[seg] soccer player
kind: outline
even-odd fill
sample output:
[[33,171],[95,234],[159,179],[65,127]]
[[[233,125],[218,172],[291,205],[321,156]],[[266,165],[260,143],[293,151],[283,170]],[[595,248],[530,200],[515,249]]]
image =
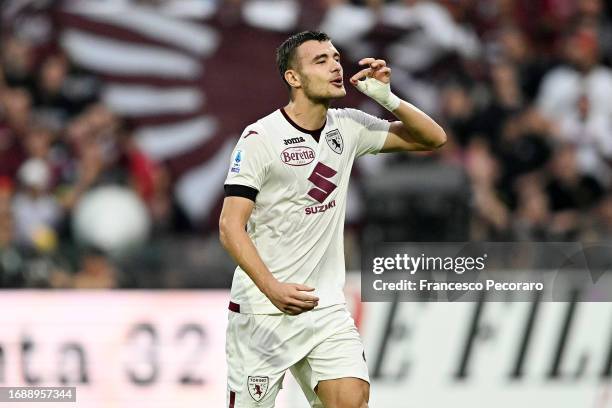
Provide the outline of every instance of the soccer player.
[[226,195],[220,219],[220,237],[222,244],[238,264],[233,277],[226,345],[228,368],[227,402],[230,408],[273,407],[286,371],[290,369],[312,407],[339,408],[366,408],[369,397],[369,380],[362,342],[346,306],[343,291],[345,276],[343,234],[347,191],[352,165],[356,158],[368,153],[434,150],[446,142],[445,132],[430,117],[392,93],[390,89],[391,70],[381,59],[365,58],[358,63],[365,67],[350,79],[351,84],[394,114],[399,121],[389,122],[354,109],[330,109],[331,101],[346,96],[339,53],[325,33],[307,31],[291,36],[277,49],[277,63],[282,78],[289,89],[290,99],[288,104],[245,128],[233,152],[225,186]]

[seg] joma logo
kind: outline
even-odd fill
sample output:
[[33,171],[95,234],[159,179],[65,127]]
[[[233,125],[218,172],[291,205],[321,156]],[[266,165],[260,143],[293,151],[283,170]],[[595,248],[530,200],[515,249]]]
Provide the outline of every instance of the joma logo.
[[297,138],[286,139],[282,140],[284,141],[284,145],[288,145],[293,144],[306,142],[304,141],[306,140],[302,137],[295,137]]

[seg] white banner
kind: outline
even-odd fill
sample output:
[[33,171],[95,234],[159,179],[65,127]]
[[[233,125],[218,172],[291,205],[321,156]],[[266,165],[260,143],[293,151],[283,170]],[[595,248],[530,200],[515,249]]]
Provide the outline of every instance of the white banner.
[[[450,407],[543,408],[612,408],[612,303],[542,303],[536,306],[529,303],[370,303],[357,303],[359,289],[353,285],[347,296],[363,336],[372,382],[371,408],[446,408]],[[3,291],[0,299],[0,386],[76,386],[78,408],[179,408],[226,407],[226,368],[224,350],[228,295],[227,291],[113,291]],[[284,388],[279,395],[277,407],[303,408],[308,406],[296,384],[287,375]],[[66,403],[46,403],[45,407],[66,408]]]
[[372,382],[372,408],[393,408],[421,407],[436,408],[459,407],[482,407],[513,408],[519,407],[592,408],[612,407],[612,303],[541,303],[537,305],[526,303],[432,303],[426,304],[404,303],[369,303],[364,310],[364,323],[362,329]]
[[[45,403],[44,407],[113,408],[213,408],[226,406],[225,330],[227,322],[229,293],[224,291],[2,291],[0,298],[0,386],[77,386],[77,405],[67,403]],[[1,407],[25,407],[33,404],[0,403]]]

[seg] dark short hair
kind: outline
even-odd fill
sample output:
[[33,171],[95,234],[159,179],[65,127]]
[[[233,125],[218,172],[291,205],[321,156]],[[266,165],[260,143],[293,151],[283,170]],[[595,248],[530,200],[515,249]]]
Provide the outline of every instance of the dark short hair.
[[296,49],[302,44],[307,41],[313,40],[321,42],[328,41],[330,40],[329,36],[324,33],[316,31],[304,31],[293,35],[285,40],[277,49],[276,54],[276,60],[280,75],[284,82],[289,86],[284,77],[285,72],[293,65],[295,59]]

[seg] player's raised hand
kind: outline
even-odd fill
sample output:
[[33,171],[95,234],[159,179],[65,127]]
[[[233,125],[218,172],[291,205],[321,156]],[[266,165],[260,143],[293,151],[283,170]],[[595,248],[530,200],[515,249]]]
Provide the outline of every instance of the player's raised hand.
[[376,79],[381,82],[386,84],[390,83],[391,73],[391,68],[388,67],[385,60],[368,57],[363,59],[359,61],[359,66],[368,66],[351,77],[350,81],[354,86],[358,86],[358,81],[363,80],[368,78],[372,78]]
[[393,111],[399,107],[401,100],[391,92],[390,84],[391,74],[391,68],[389,68],[384,60],[371,58],[365,58],[359,61],[359,64],[367,67],[358,72],[350,78],[350,82],[361,92],[373,99],[387,109]]
[[296,315],[314,309],[318,304],[319,298],[306,292],[311,292],[315,289],[305,285],[290,283],[286,283],[274,281],[266,288],[265,293],[270,300],[281,312],[292,315]]

